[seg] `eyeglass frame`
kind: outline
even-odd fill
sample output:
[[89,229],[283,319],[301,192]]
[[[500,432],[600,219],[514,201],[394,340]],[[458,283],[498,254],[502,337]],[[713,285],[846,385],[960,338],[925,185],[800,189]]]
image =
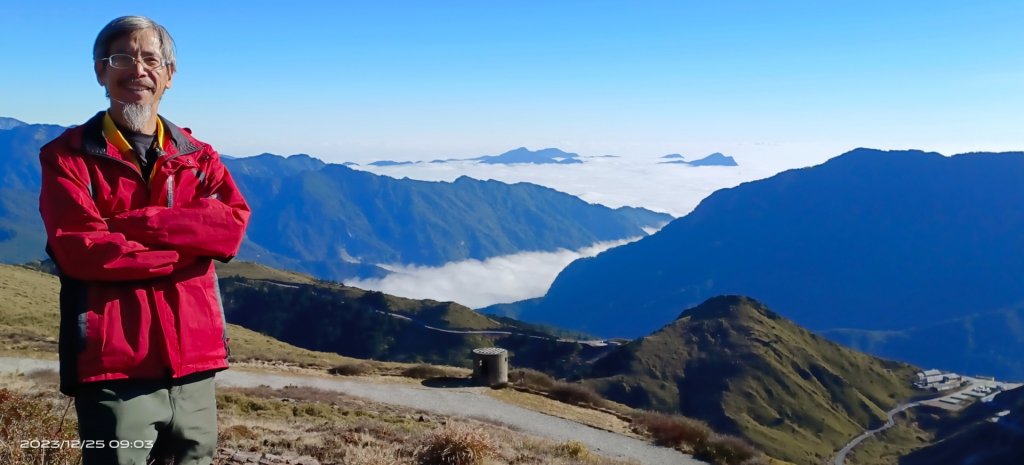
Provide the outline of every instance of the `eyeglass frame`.
[[[116,69],[129,69],[141,63],[144,69],[151,70],[158,70],[163,68],[169,64],[165,58],[157,57],[152,55],[139,58],[130,54],[120,53],[116,54],[111,54],[110,56],[98,59],[97,61],[105,61],[112,67]],[[132,65],[123,67],[115,65],[113,58],[118,56],[124,56],[130,58],[132,61]],[[150,66],[144,62],[146,59],[159,59],[159,64],[154,66]]]

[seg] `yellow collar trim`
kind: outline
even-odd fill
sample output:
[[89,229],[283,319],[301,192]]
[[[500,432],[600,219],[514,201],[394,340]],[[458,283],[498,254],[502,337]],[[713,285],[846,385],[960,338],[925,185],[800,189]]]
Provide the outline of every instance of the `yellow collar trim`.
[[[130,144],[116,126],[108,112],[104,114],[103,131],[105,138],[117,148],[123,156],[127,157],[131,155],[132,161],[137,164],[136,156]],[[157,130],[156,137],[160,148],[165,147],[165,133],[164,126],[160,118],[157,118]]]

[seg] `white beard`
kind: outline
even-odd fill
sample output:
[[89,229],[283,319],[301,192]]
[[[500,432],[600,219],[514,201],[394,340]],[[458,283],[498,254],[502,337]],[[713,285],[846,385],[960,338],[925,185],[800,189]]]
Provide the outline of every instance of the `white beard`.
[[152,115],[152,105],[136,103],[122,103],[121,115],[129,130],[140,133],[143,132]]

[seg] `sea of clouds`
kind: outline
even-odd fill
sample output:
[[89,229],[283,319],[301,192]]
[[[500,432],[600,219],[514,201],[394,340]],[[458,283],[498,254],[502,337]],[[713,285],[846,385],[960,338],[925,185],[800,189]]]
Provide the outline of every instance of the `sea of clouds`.
[[764,166],[748,166],[728,167],[711,166],[697,167],[678,164],[663,164],[660,158],[585,157],[582,164],[518,164],[512,165],[488,164],[466,161],[435,163],[424,162],[413,164],[380,167],[369,165],[351,167],[396,178],[406,177],[421,180],[450,182],[463,175],[482,180],[491,179],[508,183],[528,182],[548,187],[577,196],[588,202],[615,208],[622,206],[642,207],[679,217],[689,213],[703,199],[718,189],[735,186],[743,182],[764,178],[777,173],[780,169]]
[[346,284],[360,288],[380,291],[388,294],[417,299],[432,299],[440,301],[454,301],[472,308],[480,308],[499,303],[508,303],[544,295],[559,272],[575,259],[594,256],[608,249],[634,241],[640,238],[632,238],[627,240],[603,242],[578,250],[561,250],[554,252],[528,252],[491,258],[484,260],[469,260],[449,263],[439,267],[393,265],[382,266],[392,272],[382,279],[346,280]]
[[[674,164],[659,164],[664,160],[657,158],[646,159],[607,157],[588,157],[582,164],[546,165],[527,164],[505,165],[463,161],[439,163],[421,163],[383,167],[364,165],[353,168],[397,178],[450,182],[463,175],[482,180],[492,179],[508,183],[529,182],[577,196],[588,202],[615,208],[622,206],[642,207],[680,217],[692,211],[699,202],[718,189],[727,188],[775,174],[779,168],[742,166],[734,167],[696,167]],[[628,240],[600,243],[576,251],[528,252],[479,260],[452,262],[439,267],[422,267],[398,265],[386,266],[393,273],[382,279],[347,281],[350,285],[410,298],[427,298],[442,301],[454,301],[473,308],[543,296],[561,270],[578,258],[594,256],[603,251],[639,239],[633,238]]]

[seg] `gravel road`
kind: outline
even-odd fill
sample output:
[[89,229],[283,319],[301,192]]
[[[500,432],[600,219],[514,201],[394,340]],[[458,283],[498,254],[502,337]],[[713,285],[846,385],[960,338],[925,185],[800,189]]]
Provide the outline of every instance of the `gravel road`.
[[[605,456],[633,459],[645,464],[668,465],[705,465],[705,463],[672,449],[655,446],[643,441],[609,432],[505,403],[485,395],[482,388],[431,388],[419,386],[381,383],[358,380],[343,380],[301,376],[260,374],[238,370],[228,370],[217,375],[216,382],[220,386],[251,387],[265,385],[275,388],[282,388],[288,385],[305,386],[344,393],[379,402],[409,407],[445,415],[470,417],[495,421],[530,434],[561,441],[575,440],[585,444],[592,451]],[[0,357],[0,372],[27,372],[43,369],[58,369],[55,361]]]
[[833,459],[833,465],[845,465],[846,458],[852,449],[868,438],[895,425],[894,416],[899,413],[911,408],[915,407],[921,403],[919,402],[902,404],[887,412],[887,421],[882,427],[867,431],[855,438],[838,452]]

